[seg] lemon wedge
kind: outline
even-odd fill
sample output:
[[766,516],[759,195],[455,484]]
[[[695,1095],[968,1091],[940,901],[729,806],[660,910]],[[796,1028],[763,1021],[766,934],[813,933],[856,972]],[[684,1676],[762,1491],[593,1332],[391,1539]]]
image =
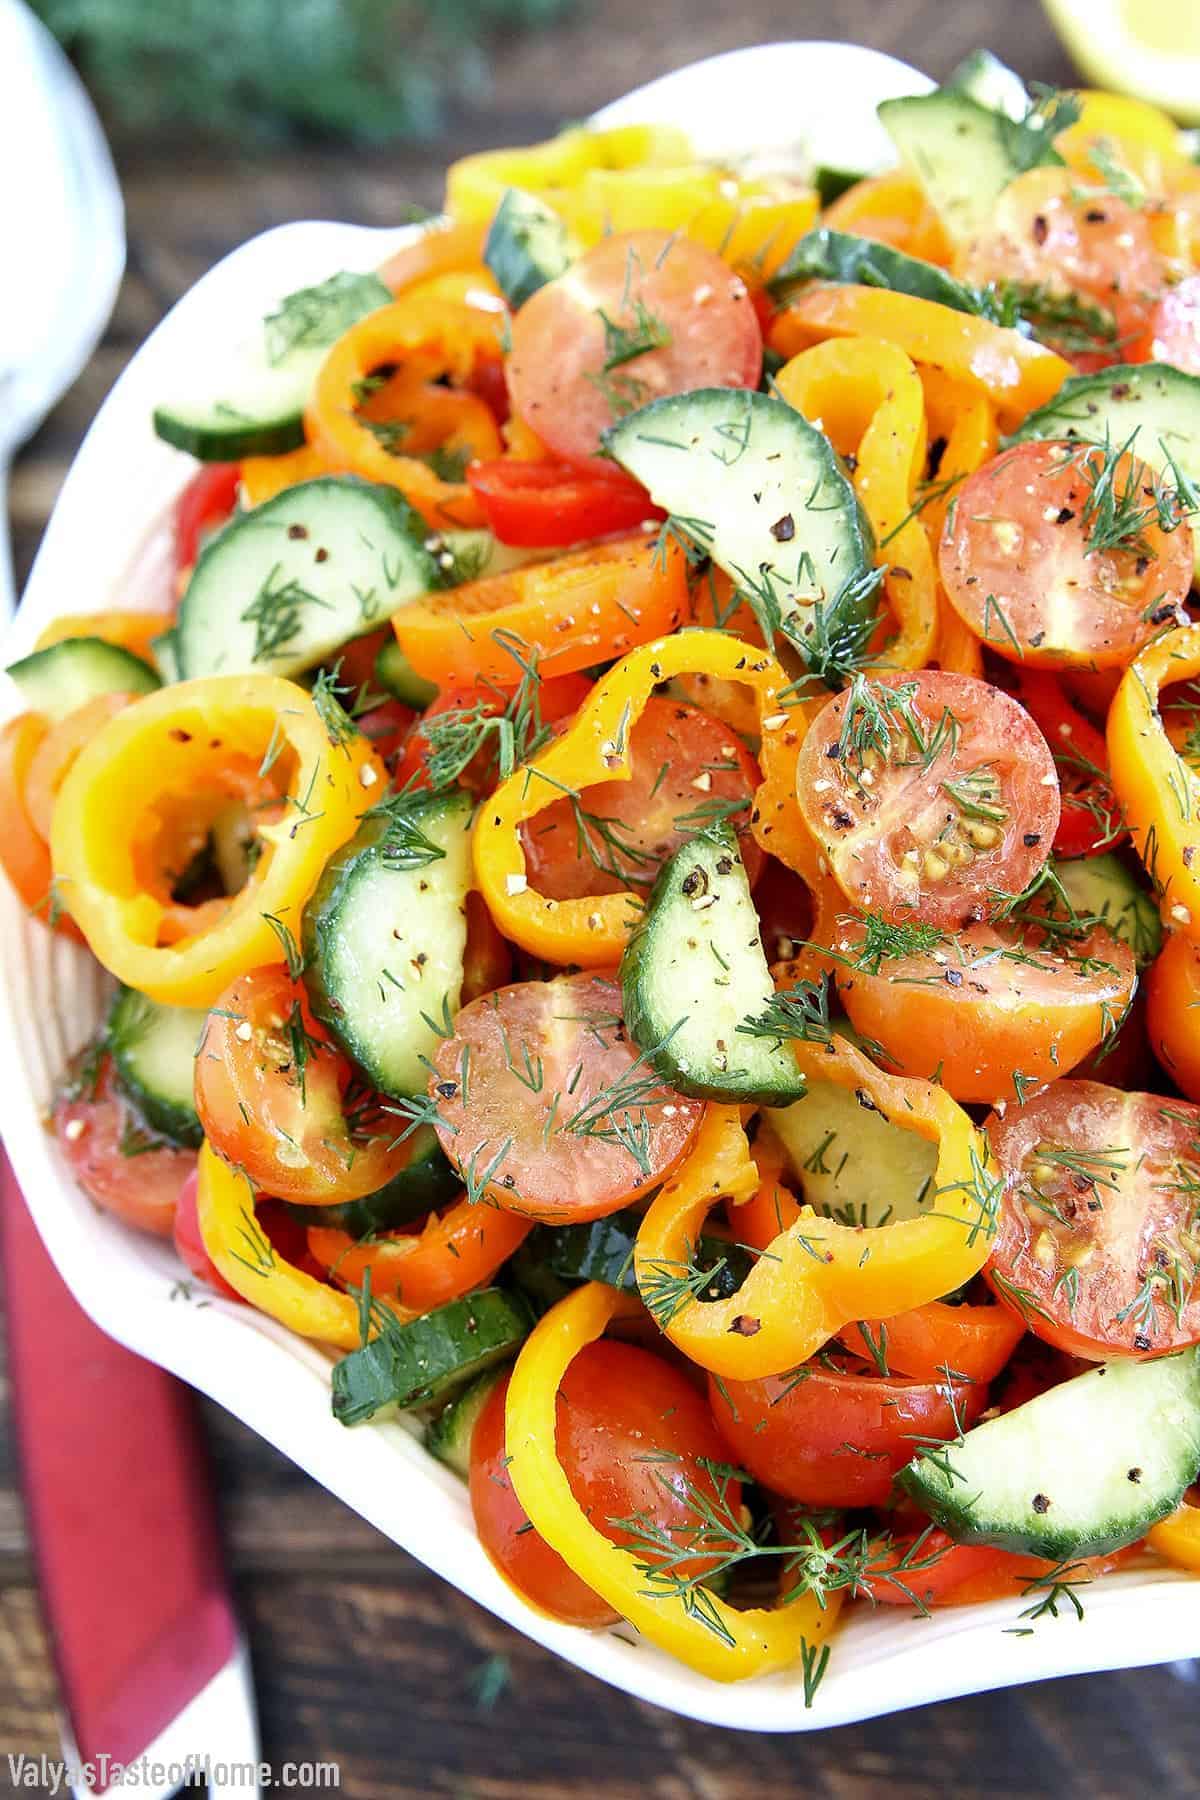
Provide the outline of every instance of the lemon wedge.
[[1044,0],[1045,8],[1070,53],[1089,78],[1099,86],[1152,101],[1182,121],[1200,124],[1200,8],[1183,0]]

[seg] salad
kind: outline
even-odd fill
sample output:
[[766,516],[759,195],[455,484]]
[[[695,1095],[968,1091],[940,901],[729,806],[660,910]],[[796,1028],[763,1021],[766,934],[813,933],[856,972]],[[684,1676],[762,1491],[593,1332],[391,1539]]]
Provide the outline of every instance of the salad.
[[715,1680],[793,1669],[811,1705],[843,1611],[1012,1599],[1007,1630],[1083,1612],[1087,1585],[1131,1560],[1200,1568],[1200,634],[1194,606],[1200,490],[1200,174],[1187,137],[1151,106],[1106,93],[1035,93],[981,52],[940,89],[880,106],[897,169],[756,175],[700,162],[673,128],[571,129],[547,144],[468,157],[449,170],[445,211],[376,272],[332,271],[184,373],[153,415],[158,435],[200,461],[175,510],[177,580],[161,611],[62,617],[9,672],[24,709],[0,732],[1,863],[24,903],[116,977],[106,1024],[64,1071],[50,1126],[82,1189],[125,1223],[173,1240],[195,1283],[330,1349],[333,1414],[347,1426],[409,1414],[433,1454],[464,1479],[487,1555],[532,1606],[584,1628],[621,1621]]

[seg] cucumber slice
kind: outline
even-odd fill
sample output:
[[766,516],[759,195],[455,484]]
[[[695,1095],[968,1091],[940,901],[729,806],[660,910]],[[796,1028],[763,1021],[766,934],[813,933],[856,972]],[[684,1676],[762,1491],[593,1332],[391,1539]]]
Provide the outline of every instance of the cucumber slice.
[[469,1476],[471,1442],[476,1424],[496,1384],[502,1377],[502,1370],[492,1369],[483,1374],[449,1401],[444,1410],[427,1425],[424,1439],[426,1447],[433,1456],[465,1479]]
[[1054,873],[1065,890],[1072,909],[1081,916],[1098,917],[1113,935],[1128,945],[1133,952],[1139,968],[1147,968],[1162,947],[1163,932],[1160,914],[1151,894],[1116,854],[1103,855],[1054,861]]
[[321,284],[289,294],[244,343],[229,346],[220,353],[216,367],[202,363],[182,380],[179,390],[154,409],[154,431],[166,441],[204,461],[237,461],[245,457],[279,455],[304,444],[303,414],[317,374],[330,345],[359,319],[392,301],[391,290],[374,274],[338,273]]
[[542,287],[562,274],[573,260],[573,249],[562,219],[540,199],[515,187],[505,192],[488,231],[483,248],[483,261],[489,268],[509,305],[515,310]]
[[823,210],[860,182],[869,178],[865,171],[852,171],[829,165],[819,165],[813,172],[813,185],[817,193],[820,206]]
[[325,1206],[295,1205],[289,1209],[306,1225],[319,1225],[342,1230],[355,1239],[403,1227],[450,1202],[462,1192],[462,1181],[442,1151],[431,1127],[421,1127],[406,1140],[410,1152],[409,1161],[383,1187],[359,1199]]
[[734,831],[726,825],[698,834],[678,849],[660,871],[643,919],[624,953],[620,969],[625,1019],[629,1034],[655,1070],[677,1091],[695,1097],[745,1101],[774,1106],[786,1105],[804,1091],[805,1083],[790,1052],[778,1038],[751,1033],[743,1028],[766,1009],[776,993],[760,938],[759,923]]
[[1029,93],[1020,77],[989,50],[980,48],[970,53],[954,70],[944,85],[948,88],[962,92],[985,108],[1019,123],[1025,119],[1030,109],[1031,101]]
[[493,1287],[476,1292],[403,1324],[385,1316],[384,1331],[370,1343],[339,1360],[332,1369],[333,1415],[346,1426],[361,1423],[389,1405],[403,1409],[428,1404],[515,1354],[532,1327],[530,1311],[521,1296]]
[[1050,1389],[1011,1412],[977,1426],[942,1451],[918,1457],[896,1479],[923,1510],[959,1541],[985,1543],[1054,1560],[1103,1554],[1134,1541],[1177,1506],[1200,1467],[1200,1347],[1150,1361],[1114,1360]]
[[[1068,378],[1052,401],[1027,417],[1011,441],[1057,439],[1123,445],[1136,433],[1131,448],[1146,464],[1171,476],[1175,470],[1190,483],[1200,488],[1200,377],[1161,363],[1152,362],[1139,365],[1118,365],[1094,374]],[[1196,573],[1200,579],[1200,531],[1196,535]]]
[[439,1024],[458,1008],[466,938],[465,898],[471,881],[470,842],[471,798],[457,791],[394,801],[367,815],[358,833],[332,858],[303,914],[303,945],[308,964],[305,977],[314,1010],[377,1088],[395,1097],[425,1091],[429,1060],[440,1041]]
[[97,636],[64,639],[8,665],[7,672],[18,686],[24,706],[56,722],[92,699],[111,693],[146,694],[162,686],[156,673],[142,658]]
[[606,450],[648,488],[654,501],[673,515],[676,524],[744,590],[770,633],[781,629],[817,671],[832,666],[835,652],[864,642],[876,613],[872,534],[849,478],[826,435],[780,399],[748,390],[716,388],[661,399],[627,416],[603,434]]
[[917,1134],[891,1122],[876,1110],[863,1107],[852,1090],[829,1082],[813,1082],[803,1099],[772,1113],[766,1128],[780,1141],[807,1203],[819,1212],[852,1225],[878,1226],[931,1213],[935,1205],[936,1147]]
[[[535,1227],[515,1255],[522,1268],[513,1270],[521,1281],[534,1267],[546,1271],[560,1283],[595,1281],[636,1293],[633,1252],[644,1214],[630,1207],[585,1224]],[[711,1298],[724,1298],[735,1292],[754,1264],[755,1256],[739,1245],[709,1233],[700,1235],[695,1265],[715,1269]],[[707,1287],[699,1295],[702,1300],[711,1296]],[[537,1282],[532,1291],[541,1292],[542,1284]]]
[[873,240],[820,227],[804,235],[767,284],[772,294],[785,297],[795,286],[812,279],[881,287],[935,302],[960,312],[978,314],[980,307],[979,294],[938,267]]
[[374,674],[377,682],[388,694],[419,711],[423,711],[438,694],[437,686],[419,675],[412,667],[397,641],[391,638],[378,652],[374,665]]
[[194,1069],[197,1050],[207,1017],[206,1011],[159,1004],[133,989],[121,987],[114,999],[107,1022],[107,1044],[112,1056],[117,1083],[150,1127],[178,1144],[197,1148],[204,1137],[194,1102]]
[[352,637],[382,623],[396,607],[444,584],[427,545],[428,528],[396,490],[339,475],[298,484],[229,523],[203,547],[182,601],[174,633],[181,676],[261,672],[289,676],[320,663]]
[[892,139],[903,162],[913,170],[949,234],[961,243],[987,227],[999,194],[1027,163],[1016,162],[1000,127],[1009,122],[963,91],[942,87],[929,94],[886,100],[878,106],[878,116]]

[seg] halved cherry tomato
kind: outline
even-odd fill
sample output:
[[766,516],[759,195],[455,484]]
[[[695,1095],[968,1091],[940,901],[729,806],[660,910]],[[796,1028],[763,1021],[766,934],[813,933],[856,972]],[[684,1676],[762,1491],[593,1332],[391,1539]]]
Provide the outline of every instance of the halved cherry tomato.
[[[501,718],[514,699],[511,691],[488,682],[447,686],[429,705],[408,738],[395,772],[396,787],[428,785],[427,764],[439,731],[436,721],[442,720],[441,731],[445,732],[452,714],[470,740],[484,718]],[[541,681],[530,704],[536,709],[535,730],[569,718],[585,700],[592,686],[582,675],[570,674]],[[458,771],[454,779],[475,793],[491,792],[500,778],[500,732],[489,730],[475,754]],[[519,664],[510,663],[514,687],[520,675]]]
[[195,563],[204,539],[228,519],[236,507],[240,474],[240,463],[212,463],[200,467],[183,490],[175,504],[174,521],[175,564],[177,570],[187,570]]
[[[1032,1605],[1046,1592],[1045,1579],[1058,1565],[991,1546],[955,1543],[940,1529],[932,1528],[882,1547],[879,1557],[871,1561],[860,1589],[874,1602],[889,1605],[911,1605],[914,1597],[921,1607],[967,1604],[1012,1597],[1028,1598]],[[1137,1544],[1105,1556],[1072,1561],[1069,1580],[1085,1583],[1120,1566],[1139,1552]],[[912,1566],[904,1567],[906,1557]]]
[[976,1421],[986,1401],[986,1388],[972,1384],[920,1382],[881,1376],[857,1364],[840,1370],[813,1362],[788,1374],[750,1381],[710,1379],[709,1397],[713,1415],[738,1464],[776,1492],[815,1507],[856,1507],[880,1505],[888,1498],[894,1475],[913,1459],[921,1442],[950,1440]]
[[1010,697],[978,678],[949,672],[924,670],[900,677],[859,678],[818,712],[800,748],[796,774],[799,807],[840,888],[855,905],[893,920],[920,920],[944,928],[984,916],[990,892],[1020,892],[1046,863],[1059,817],[1058,783],[1050,751],[1028,714]]
[[1146,331],[1129,352],[1129,361],[1162,361],[1188,373],[1200,375],[1200,275],[1191,275],[1165,290],[1155,305]]
[[210,1014],[196,1059],[195,1104],[211,1146],[267,1194],[296,1203],[324,1204],[361,1197],[381,1187],[406,1162],[407,1150],[385,1126],[374,1136],[362,1137],[343,1112],[343,1097],[352,1079],[351,1066],[313,1020],[303,988],[280,966],[252,970],[230,984]]
[[30,770],[49,729],[47,720],[40,714],[26,713],[10,720],[0,729],[0,817],[4,821],[0,836],[0,864],[24,906],[51,928],[82,943],[82,934],[66,912],[53,906],[53,870],[48,844],[34,823],[27,800],[26,789]]
[[557,900],[650,887],[663,863],[695,829],[727,807],[745,809],[731,812],[732,823],[743,825],[742,850],[751,883],[762,866],[762,853],[749,833],[750,800],[761,778],[756,763],[734,732],[700,709],[663,697],[651,697],[631,730],[629,743],[631,778],[582,789],[577,801],[558,799],[520,828],[529,883],[537,892]]
[[1124,345],[1143,331],[1153,299],[1163,285],[1164,269],[1146,213],[1113,194],[1087,185],[1068,167],[1035,167],[1008,184],[996,202],[988,229],[969,247],[961,273],[974,283],[1017,281],[1049,288],[1053,294],[1075,296],[1102,310],[1095,346],[1080,350],[1076,333],[1067,342],[1056,342],[1052,327],[1037,334],[1085,371],[1124,360]]
[[389,772],[393,773],[407,750],[418,715],[413,709],[394,699],[389,698],[370,710],[357,716],[354,722]]
[[1200,1108],[1190,1103],[1113,1089],[1097,1082],[1066,1080],[988,1120],[986,1130],[1004,1186],[999,1223],[986,1276],[999,1298],[1018,1313],[1030,1331],[1053,1345],[1086,1359],[1165,1354],[1200,1341]]
[[[1151,1048],[1168,1075],[1191,1100],[1200,1102],[1200,944],[1180,933],[1169,935],[1147,978],[1147,1026]],[[1117,1081],[1116,1075],[1101,1078]]]
[[[726,1450],[701,1393],[683,1373],[660,1356],[629,1344],[607,1340],[585,1346],[564,1375],[557,1403],[556,1451],[573,1493],[595,1527],[616,1544],[635,1542],[639,1532],[616,1523],[645,1516],[646,1524],[670,1535],[679,1549],[672,1567],[686,1578],[699,1577],[713,1567],[721,1532],[703,1524],[702,1505],[739,1517],[741,1485],[712,1471],[726,1461]],[[489,1558],[524,1596],[553,1616],[576,1624],[596,1626],[612,1622],[616,1615],[531,1528],[508,1480],[504,1436],[507,1376],[494,1389],[476,1425],[471,1446],[470,1495],[477,1530]],[[695,1552],[701,1540],[710,1555]]]
[[839,994],[855,1028],[880,1044],[897,1072],[938,1079],[955,1100],[984,1103],[1011,1102],[1032,1084],[1047,1083],[1066,1073],[1117,1029],[1135,989],[1135,966],[1131,950],[1100,927],[1084,939],[1052,946],[1037,925],[1021,930],[987,924],[969,925],[954,937],[926,939],[925,946],[877,960],[860,926],[841,918],[834,946],[842,960],[834,969]]
[[172,1235],[177,1254],[192,1274],[225,1298],[240,1299],[238,1294],[219,1272],[205,1248],[200,1230],[197,1207],[198,1173],[193,1169],[184,1182],[175,1208]]
[[1118,844],[1126,836],[1120,808],[1111,786],[1104,735],[1067,698],[1057,677],[1045,670],[1021,668],[1017,677],[1019,697],[1048,742],[1059,778],[1061,810],[1054,841],[1054,851],[1065,858],[1097,854]]
[[502,542],[516,546],[564,547],[617,532],[635,530],[644,520],[663,517],[642,486],[618,466],[599,463],[585,472],[567,462],[529,462],[503,459],[470,464],[466,476],[480,503],[488,526]]
[[[1005,451],[967,478],[946,521],[939,553],[940,572],[950,601],[969,628],[990,648],[1007,659],[1034,666],[1095,668],[1124,665],[1168,622],[1183,622],[1181,608],[1192,582],[1192,530],[1178,514],[1170,489],[1137,457],[1100,446],[1048,441],[1023,443]],[[1090,548],[1099,533],[1121,507],[1127,509],[1132,525],[1117,548]]]
[[196,1151],[174,1147],[146,1130],[132,1108],[116,1089],[110,1059],[90,1045],[73,1060],[53,1110],[54,1133],[79,1185],[103,1209],[136,1228],[168,1240],[172,1237],[175,1212],[185,1182],[196,1170]]
[[613,978],[583,973],[550,981],[517,983],[470,1003],[457,1014],[454,1035],[438,1042],[429,1089],[439,1108],[436,1127],[443,1149],[462,1174],[473,1198],[481,1191],[505,1208],[539,1220],[577,1222],[603,1216],[660,1183],[686,1152],[704,1110],[700,1103],[683,1098],[656,1080],[628,1041],[621,1016],[621,989]]
[[467,934],[463,960],[463,977],[460,998],[463,1005],[508,983],[512,976],[512,950],[497,928],[482,896],[474,889],[466,897]]
[[585,461],[598,450],[602,431],[626,413],[654,399],[706,387],[757,387],[761,368],[762,336],[748,288],[720,257],[686,238],[661,231],[639,231],[606,237],[558,279],[543,286],[520,309],[514,318],[507,374],[513,408],[556,453],[570,461]]

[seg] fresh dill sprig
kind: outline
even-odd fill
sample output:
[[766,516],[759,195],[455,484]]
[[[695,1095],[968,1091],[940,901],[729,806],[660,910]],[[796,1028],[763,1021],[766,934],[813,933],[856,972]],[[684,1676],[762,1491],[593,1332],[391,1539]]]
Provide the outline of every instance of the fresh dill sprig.
[[338,272],[319,284],[295,291],[284,298],[276,309],[264,319],[268,360],[274,365],[294,350],[332,345],[354,322],[392,300],[391,292],[377,275]]
[[668,346],[671,341],[671,333],[664,320],[651,313],[639,297],[633,304],[633,322],[629,326],[615,321],[602,309],[597,309],[597,315],[603,328],[605,354],[602,367],[606,374],[651,351]]
[[1082,103],[1076,95],[1039,84],[1032,84],[1032,97],[1024,118],[1016,121],[1001,113],[995,114],[995,129],[1014,172],[1020,173],[1042,165],[1062,165],[1063,159],[1054,146],[1055,137],[1077,122],[1082,115]]
[[1120,330],[1114,313],[1076,293],[1051,287],[1048,283],[1010,280],[987,285],[979,294],[979,311],[990,321],[1009,328],[1024,329],[1066,355],[1113,351],[1120,345]]
[[268,573],[254,599],[240,616],[241,621],[255,626],[255,641],[250,660],[257,662],[275,655],[293,641],[303,629],[305,609],[312,606],[332,611],[332,603],[317,596],[293,578],[281,580],[281,565],[276,564]]
[[772,1039],[778,1042],[793,1041],[828,1044],[832,1037],[829,1000],[829,976],[824,974],[818,981],[801,981],[790,988],[775,993],[760,1014],[745,1017],[734,1029],[742,1035]]
[[494,756],[499,780],[507,780],[518,764],[527,761],[545,744],[551,733],[541,713],[541,677],[538,670],[538,652],[510,633],[497,631],[494,639],[521,671],[517,687],[510,693],[497,687],[495,703],[477,699],[469,707],[453,708],[426,718],[421,728],[428,747],[424,771],[432,788],[438,789],[454,785],[489,742],[494,742]]
[[290,927],[276,915],[263,913],[262,917],[274,933],[281,946],[289,976],[293,982],[298,981],[304,972],[306,960],[300,947]]
[[377,854],[388,869],[407,872],[421,868],[445,857],[445,850],[429,838],[420,826],[425,808],[414,804],[413,795],[406,790],[384,800],[364,814],[364,819],[382,819],[386,824],[377,846]]

